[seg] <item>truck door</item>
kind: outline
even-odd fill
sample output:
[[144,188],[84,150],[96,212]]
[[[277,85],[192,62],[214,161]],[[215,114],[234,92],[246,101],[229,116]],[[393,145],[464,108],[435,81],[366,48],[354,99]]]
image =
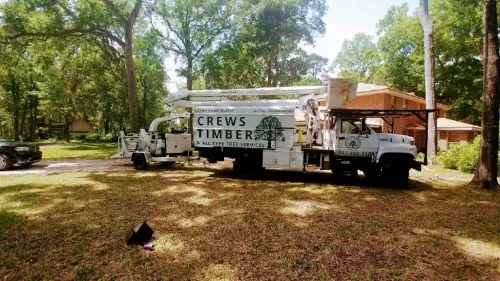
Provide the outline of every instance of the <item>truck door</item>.
[[339,118],[336,123],[336,132],[338,132],[336,139],[336,144],[335,155],[342,156],[365,157],[375,157],[378,149],[378,142],[379,142],[377,134],[367,126],[363,118]]

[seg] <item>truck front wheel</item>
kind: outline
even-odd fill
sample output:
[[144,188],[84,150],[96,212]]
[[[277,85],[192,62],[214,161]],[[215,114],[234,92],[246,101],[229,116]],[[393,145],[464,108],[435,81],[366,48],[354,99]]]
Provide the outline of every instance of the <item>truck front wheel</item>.
[[403,166],[401,167],[397,167],[391,166],[393,167],[383,167],[382,170],[382,179],[389,185],[393,187],[399,187],[403,188],[408,187],[409,179],[409,168]]

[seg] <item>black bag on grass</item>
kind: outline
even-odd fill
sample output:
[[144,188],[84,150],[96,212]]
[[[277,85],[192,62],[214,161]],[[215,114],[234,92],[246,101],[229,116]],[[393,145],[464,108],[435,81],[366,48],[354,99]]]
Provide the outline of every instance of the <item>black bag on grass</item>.
[[127,244],[127,245],[138,244],[144,244],[150,241],[154,232],[146,223],[146,221],[135,226],[128,234],[126,238]]

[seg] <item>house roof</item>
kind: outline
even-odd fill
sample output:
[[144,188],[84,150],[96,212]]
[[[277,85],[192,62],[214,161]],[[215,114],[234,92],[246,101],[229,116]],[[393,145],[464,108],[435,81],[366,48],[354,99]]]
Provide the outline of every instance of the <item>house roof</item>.
[[457,130],[464,131],[480,131],[482,127],[462,122],[449,119],[445,118],[438,118],[437,121],[437,130],[440,131],[453,131]]
[[[408,93],[393,89],[389,88],[390,87],[380,85],[363,83],[358,83],[357,92],[356,96],[366,96],[380,94],[388,94],[399,97],[414,101],[421,104],[425,104],[425,99],[416,95],[412,93]],[[451,108],[448,106],[437,102],[437,109],[448,110]],[[319,95],[319,99],[326,99],[327,93]]]
[[386,86],[384,86],[372,84],[362,83],[358,83],[357,93],[358,91],[358,93],[374,91],[375,91],[390,89]]
[[[399,97],[414,101],[420,103],[425,103],[425,99],[417,96],[411,93],[408,93],[393,89],[386,86],[377,85],[373,84],[359,83],[358,84],[357,96],[365,96],[379,94],[388,94]],[[437,102],[437,109],[449,110],[451,108],[448,106]]]

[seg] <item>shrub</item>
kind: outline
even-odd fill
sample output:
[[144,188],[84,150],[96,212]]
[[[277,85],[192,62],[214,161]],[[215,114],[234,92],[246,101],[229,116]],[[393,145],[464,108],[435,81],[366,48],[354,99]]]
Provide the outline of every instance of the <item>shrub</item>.
[[458,159],[457,166],[460,171],[465,172],[472,173],[476,170],[478,166],[478,162],[480,145],[480,138],[476,137],[472,143],[464,144]]
[[102,134],[87,134],[89,135],[85,135],[83,141],[87,142],[91,142],[95,143],[100,142],[116,142],[118,137],[112,134],[100,135]]
[[480,136],[477,136],[471,143],[455,145],[451,146],[447,151],[443,152],[438,156],[438,160],[443,164],[445,168],[453,169],[457,169],[463,172],[473,173],[477,169],[478,165],[478,160],[480,140]]
[[74,139],[81,141],[85,141],[86,137],[86,135],[84,134],[77,134],[79,135],[74,135],[73,138]]
[[442,163],[445,168],[452,169],[457,169],[458,156],[459,156],[462,145],[453,145],[446,151],[440,153],[438,157],[438,161]]
[[93,133],[94,134],[90,134],[86,135],[84,140],[87,142],[101,142],[101,135]]
[[419,161],[424,161],[425,155],[423,152],[419,152],[416,157],[416,160]]

